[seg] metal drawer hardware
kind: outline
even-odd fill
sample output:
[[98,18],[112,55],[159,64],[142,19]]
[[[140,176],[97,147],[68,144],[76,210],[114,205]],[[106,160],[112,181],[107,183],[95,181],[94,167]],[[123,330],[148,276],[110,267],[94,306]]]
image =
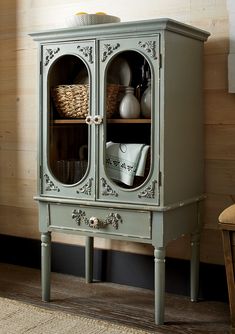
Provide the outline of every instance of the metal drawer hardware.
[[103,121],[103,120],[102,116],[98,115],[96,115],[93,117],[89,115],[88,115],[85,120],[86,124],[90,125],[93,124],[98,125],[102,123]]
[[85,211],[79,210],[74,209],[72,213],[72,219],[74,219],[78,226],[79,224],[79,226],[83,223],[84,223],[90,227],[96,229],[104,228],[109,225],[111,225],[117,230],[119,226],[120,225],[118,224],[123,222],[121,216],[117,213],[111,213],[106,217],[104,221],[99,220],[98,218],[93,216],[88,219],[86,216],[86,215]]

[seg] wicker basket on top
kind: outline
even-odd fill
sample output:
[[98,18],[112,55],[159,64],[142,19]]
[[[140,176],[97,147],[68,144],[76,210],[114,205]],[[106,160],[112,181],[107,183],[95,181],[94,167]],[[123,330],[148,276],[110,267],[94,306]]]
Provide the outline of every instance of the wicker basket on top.
[[[72,85],[58,85],[52,89],[52,96],[57,110],[60,116],[64,118],[85,118],[89,113],[89,84],[74,84]],[[107,118],[111,118],[117,110],[118,98],[119,89],[119,85],[113,84],[107,84],[106,108],[106,112]]]

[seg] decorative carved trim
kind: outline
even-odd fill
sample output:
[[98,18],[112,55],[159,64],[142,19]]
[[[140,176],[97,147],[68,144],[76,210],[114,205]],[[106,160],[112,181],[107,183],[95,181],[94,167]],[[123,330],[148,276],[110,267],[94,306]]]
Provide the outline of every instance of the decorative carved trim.
[[157,183],[156,179],[155,181],[154,179],[151,184],[141,192],[138,195],[139,198],[145,197],[146,198],[155,198],[155,183]]
[[45,66],[47,66],[48,65],[50,61],[55,55],[56,54],[60,51],[60,48],[55,48],[57,49],[46,49],[45,62]]
[[76,224],[80,226],[82,223],[89,224],[89,221],[87,217],[86,218],[86,214],[85,211],[79,210],[74,209],[72,213],[72,219],[74,219],[76,223]]
[[103,189],[102,191],[102,195],[107,196],[111,195],[112,196],[118,197],[118,193],[109,186],[106,180],[103,177],[99,180],[101,180],[101,184]]
[[87,57],[88,59],[88,63],[89,61],[92,65],[93,61],[93,47],[91,46],[84,46],[86,47],[77,46],[77,49],[85,56],[83,57]]
[[105,228],[109,225],[112,225],[113,228],[117,230],[119,228],[119,224],[123,222],[121,216],[117,213],[111,213],[106,217],[104,221],[99,220],[97,217],[91,217],[89,220],[87,217],[85,211],[79,210],[74,209],[72,212],[72,219],[74,219],[77,225],[80,226],[82,225],[80,224],[85,224],[92,228],[96,229]]
[[52,182],[47,174],[44,174],[46,185],[47,185],[45,190],[48,191],[55,191],[59,192],[61,190],[57,187],[59,186],[57,186]]
[[156,52],[156,41],[149,41],[145,42],[139,41],[139,43],[138,43],[146,52],[150,54],[150,55],[153,59],[157,59]]
[[112,54],[114,50],[116,50],[119,46],[120,48],[120,44],[118,43],[114,44],[116,45],[106,44],[104,44],[103,47],[103,52],[101,60],[103,63],[108,57],[108,56]]
[[79,192],[84,194],[87,195],[91,195],[91,191],[93,178],[90,178],[86,184],[77,191],[78,195],[79,193]]
[[103,223],[105,226],[110,224],[117,230],[119,226],[120,225],[118,224],[123,222],[121,216],[117,213],[110,213],[106,218],[104,222]]

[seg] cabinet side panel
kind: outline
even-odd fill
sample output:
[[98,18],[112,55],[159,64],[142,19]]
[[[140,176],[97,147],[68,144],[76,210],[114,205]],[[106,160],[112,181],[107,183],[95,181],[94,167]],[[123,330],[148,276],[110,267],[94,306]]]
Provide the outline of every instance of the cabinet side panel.
[[202,71],[203,43],[199,41],[173,33],[166,32],[165,37],[165,54],[163,58],[164,80],[164,91],[163,95],[164,107],[161,112],[161,128],[164,133],[162,135],[163,167],[164,197],[164,205],[180,201],[203,194],[203,121],[202,98]]

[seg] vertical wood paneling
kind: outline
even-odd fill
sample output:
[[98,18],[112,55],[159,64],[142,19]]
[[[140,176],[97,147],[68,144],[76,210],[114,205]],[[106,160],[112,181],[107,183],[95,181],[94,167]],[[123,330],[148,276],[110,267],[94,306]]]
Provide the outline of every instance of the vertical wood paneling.
[[206,125],[205,128],[206,137],[205,140],[205,158],[209,160],[215,159],[220,160],[235,160],[235,124],[228,124],[224,125],[216,124],[211,125]]
[[[102,11],[121,17],[122,21],[168,17],[190,24],[211,32],[211,37],[205,45],[204,70],[205,143],[205,189],[207,196],[204,206],[204,227],[201,250],[201,259],[206,262],[217,263],[223,263],[222,245],[219,231],[217,229],[217,219],[219,212],[235,200],[235,96],[227,93],[227,57],[229,50],[228,29],[229,25],[226,0],[150,0],[143,2],[121,0],[117,2],[113,0],[104,0],[100,3],[96,0],[81,0],[69,3],[65,0],[21,0],[15,1],[1,0],[0,5],[0,160],[0,233],[32,238],[38,238],[37,215],[37,207],[33,199],[36,192],[36,165],[37,97],[37,52],[36,45],[27,34],[32,31],[63,27],[66,25],[66,17],[77,11],[84,11],[92,13]],[[97,239],[94,246],[146,254],[152,254],[152,247],[147,245]],[[180,258],[189,258],[190,252],[189,237],[184,237],[169,244],[167,255]],[[84,244],[83,237],[55,234],[53,239],[60,242]]]
[[205,120],[205,124],[208,125],[212,124],[221,125],[235,125],[235,94],[230,94],[225,90],[206,90],[204,93],[204,100]]

